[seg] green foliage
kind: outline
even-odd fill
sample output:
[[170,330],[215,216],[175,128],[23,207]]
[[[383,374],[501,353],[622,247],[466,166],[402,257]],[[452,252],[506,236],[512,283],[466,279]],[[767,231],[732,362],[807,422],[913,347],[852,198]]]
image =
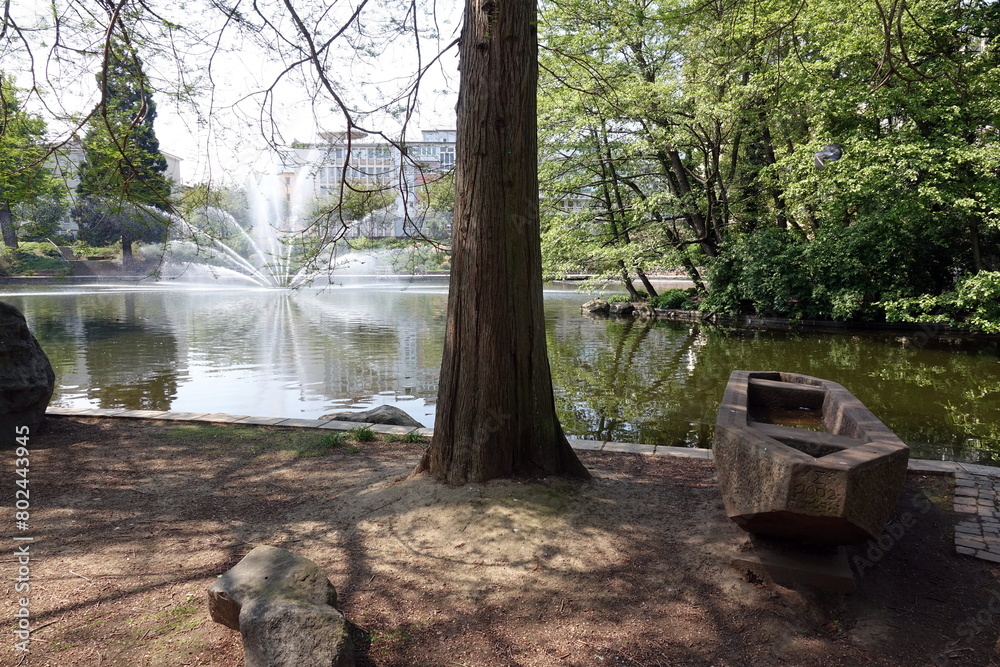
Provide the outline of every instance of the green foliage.
[[886,301],[879,304],[885,308],[886,319],[891,322],[926,322],[966,328],[975,331],[990,333],[1000,333],[1000,272],[982,272],[959,281],[954,290],[935,295],[923,294],[919,296]]
[[428,440],[415,432],[412,432],[407,434],[402,438],[402,442],[407,443],[424,443]]
[[157,208],[135,205],[127,202],[103,200],[88,197],[79,201],[73,210],[73,218],[79,226],[81,239],[90,245],[105,246],[118,242],[129,242],[142,241],[159,243],[166,240],[169,221]]
[[68,268],[57,249],[50,242],[20,242],[17,249],[6,248],[0,255],[0,275],[33,275],[41,271],[56,271],[67,272]]
[[622,294],[611,294],[613,295],[608,295],[605,299],[609,304],[613,303],[617,303],[630,302],[632,298],[628,295]]
[[320,232],[333,235],[339,230],[359,221],[369,215],[393,206],[396,200],[396,192],[389,188],[377,188],[355,183],[345,183],[340,192],[319,197],[313,200],[304,218]]
[[74,254],[77,258],[94,259],[113,259],[117,257],[121,254],[120,244],[108,246],[100,246],[96,247],[92,246],[82,239],[78,239],[71,244]]
[[358,442],[370,442],[376,440],[376,434],[370,427],[358,427],[349,431],[349,433],[352,439]]
[[0,245],[0,277],[5,277],[13,274],[15,263],[15,250]]
[[424,201],[430,210],[454,214],[455,196],[455,175],[452,171],[444,174],[438,178],[426,181],[418,190],[418,197]]
[[821,228],[811,239],[788,229],[762,228],[752,233],[731,234],[719,256],[710,265],[709,280],[713,288],[702,305],[703,309],[731,315],[752,313],[797,318],[845,320],[882,318],[882,309],[877,302],[941,291],[958,260],[959,249],[936,234],[938,230],[916,225],[894,224],[871,218],[846,228]]
[[[617,277],[653,263],[685,264],[697,285],[696,265],[708,265],[712,293],[702,306],[720,312],[848,319],[882,317],[881,301],[939,295],[951,289],[954,276],[1000,270],[1000,181],[994,176],[1000,159],[1000,71],[996,40],[996,9],[989,3],[916,2],[879,11],[840,0],[790,5],[782,0],[755,3],[751,13],[742,3],[686,5],[580,0],[570,3],[543,3],[541,17],[543,79],[540,95],[543,203],[549,210],[542,238],[549,278],[576,269]],[[815,167],[813,154],[830,142],[842,145],[842,158]]]
[[82,238],[92,245],[104,245],[120,238],[127,251],[133,241],[163,242],[166,238],[168,219],[159,213],[171,210],[170,185],[164,174],[168,164],[160,151],[154,128],[156,105],[141,60],[130,46],[118,40],[112,40],[107,54],[107,68],[96,76],[105,103],[90,117],[83,142],[84,160],[79,169],[78,202],[72,216],[79,226]]
[[41,117],[23,110],[19,90],[14,87],[12,79],[0,71],[0,226],[4,241],[8,246],[16,243],[14,214],[23,215],[25,207],[29,207],[46,198],[57,200],[60,198],[59,183],[45,163],[47,148],[45,144],[45,124]]
[[18,222],[18,238],[31,241],[49,239],[55,239],[59,232],[60,224],[67,214],[69,207],[61,196],[40,196],[31,200],[21,202],[14,207],[14,215]]
[[650,305],[659,309],[670,309],[693,310],[696,308],[695,304],[692,298],[696,291],[692,289],[670,289],[662,292],[657,296],[650,299]]
[[334,448],[343,445],[346,438],[346,434],[341,432],[330,432],[320,437],[316,445],[321,448]]
[[19,245],[19,250],[24,253],[33,254],[40,257],[57,258],[61,258],[61,252],[52,243],[46,242],[21,242]]

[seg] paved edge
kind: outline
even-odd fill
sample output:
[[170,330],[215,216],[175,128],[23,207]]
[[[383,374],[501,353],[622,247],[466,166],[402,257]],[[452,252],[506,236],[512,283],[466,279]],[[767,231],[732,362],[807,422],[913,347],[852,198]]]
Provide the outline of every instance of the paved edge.
[[[915,473],[953,475],[955,480],[954,511],[965,516],[955,528],[954,543],[956,553],[1000,564],[1000,468],[960,462],[912,459],[908,462],[908,470]],[[204,413],[140,410],[73,408],[49,408],[45,414],[56,416],[103,417],[231,424],[264,425],[346,431],[367,426],[377,433],[399,435],[414,433],[423,437],[432,437],[433,429],[348,422],[332,420],[273,417],[259,417],[218,413]],[[612,452],[705,459],[713,459],[710,449],[624,443],[567,438],[574,450]]]

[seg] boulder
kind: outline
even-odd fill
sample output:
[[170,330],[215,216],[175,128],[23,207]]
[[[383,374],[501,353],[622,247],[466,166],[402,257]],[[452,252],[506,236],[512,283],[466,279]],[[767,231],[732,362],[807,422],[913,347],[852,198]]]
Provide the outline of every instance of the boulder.
[[0,301],[0,448],[10,448],[16,446],[16,435],[33,435],[40,426],[54,389],[55,375],[48,358],[29,329],[22,313],[14,306]]
[[642,304],[636,305],[633,314],[636,318],[643,319],[654,319],[657,317],[656,310],[650,305],[644,303]]
[[250,551],[240,562],[214,582],[208,589],[209,609],[212,620],[241,632],[246,667],[354,667],[354,651],[346,620],[334,606],[337,599],[336,591],[322,570],[310,560],[280,548],[262,545]]
[[367,411],[361,412],[345,412],[333,413],[321,416],[320,419],[377,424],[407,426],[421,428],[423,425],[401,409],[390,405],[382,405]]
[[610,314],[620,316],[631,316],[635,310],[635,306],[629,302],[617,302],[610,305]]
[[600,298],[596,298],[587,302],[581,306],[581,311],[584,313],[599,313],[608,314],[611,305],[605,300]]

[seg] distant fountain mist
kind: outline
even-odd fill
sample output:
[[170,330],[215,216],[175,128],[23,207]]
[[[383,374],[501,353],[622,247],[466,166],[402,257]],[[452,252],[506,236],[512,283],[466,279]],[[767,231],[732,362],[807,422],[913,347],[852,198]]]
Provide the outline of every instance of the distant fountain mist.
[[206,207],[196,220],[176,220],[178,232],[166,249],[166,267],[162,277],[170,279],[233,279],[271,288],[292,288],[301,286],[315,279],[321,273],[314,268],[319,264],[333,265],[332,261],[317,262],[318,257],[309,257],[302,247],[298,220],[284,210],[279,196],[276,177],[267,176],[248,183],[247,192],[249,201],[248,216],[249,224],[242,224],[229,212],[213,207]]

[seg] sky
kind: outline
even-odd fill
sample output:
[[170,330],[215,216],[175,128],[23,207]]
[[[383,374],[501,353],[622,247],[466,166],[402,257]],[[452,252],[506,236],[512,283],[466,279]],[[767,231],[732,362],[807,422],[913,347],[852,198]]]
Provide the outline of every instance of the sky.
[[[345,128],[345,120],[331,94],[323,92],[314,70],[294,66],[308,42],[296,37],[295,25],[282,4],[274,0],[227,0],[244,21],[229,20],[206,0],[150,1],[161,20],[155,20],[147,13],[127,24],[139,48],[157,105],[156,133],[162,150],[181,158],[183,182],[243,182],[249,172],[272,172],[278,160],[269,146],[315,141],[319,131],[337,131]],[[358,124],[399,137],[401,102],[381,108],[406,88],[417,68],[416,32],[423,64],[456,39],[461,9],[457,0],[432,0],[425,6],[407,4],[406,0],[304,0],[293,3],[314,44],[321,44],[343,31],[322,54],[323,70],[338,97],[351,107]],[[83,0],[56,0],[50,13],[43,3],[14,3],[15,19],[25,40],[11,39],[0,45],[0,71],[15,74],[19,88],[33,90],[27,106],[47,119],[52,140],[64,140],[72,128],[72,120],[92,109],[100,96],[96,79],[108,19]],[[420,129],[453,128],[457,85],[457,48],[452,48],[424,75],[407,138],[418,139]]]

